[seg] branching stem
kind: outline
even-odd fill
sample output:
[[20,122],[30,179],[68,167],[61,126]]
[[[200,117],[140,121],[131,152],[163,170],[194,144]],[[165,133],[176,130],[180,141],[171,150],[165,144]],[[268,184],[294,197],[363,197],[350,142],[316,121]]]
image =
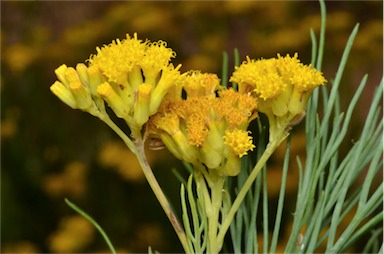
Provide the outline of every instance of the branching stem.
[[245,182],[233,203],[221,227],[217,238],[219,242],[224,240],[225,235],[228,230],[233,219],[241,204],[256,178],[259,173],[275,150],[280,144],[289,134],[285,129],[281,128],[279,132],[275,133],[276,134],[272,140],[270,140],[264,152],[260,158]]
[[191,250],[189,248],[186,235],[177,218],[158,182],[152,171],[145,154],[144,146],[144,142],[141,137],[136,137],[135,142],[132,141],[111,119],[103,114],[97,116],[104,122],[112,129],[115,131],[128,147],[137,157],[143,172],[151,188],[163,209],[171,223],[186,253],[191,253]]
[[136,154],[144,174],[152,190],[163,209],[171,223],[182,245],[185,252],[187,253],[191,253],[191,250],[189,248],[187,238],[185,233],[168,201],[151,169],[146,157],[144,147],[144,143],[142,139],[136,139],[135,142],[136,150]]

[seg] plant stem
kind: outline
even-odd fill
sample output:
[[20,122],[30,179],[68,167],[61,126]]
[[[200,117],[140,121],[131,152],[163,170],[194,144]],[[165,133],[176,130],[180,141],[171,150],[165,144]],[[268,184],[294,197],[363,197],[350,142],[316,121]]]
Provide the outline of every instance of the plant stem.
[[289,134],[284,128],[280,128],[280,131],[276,132],[273,139],[269,141],[269,142],[264,152],[260,158],[245,182],[232,205],[225,219],[222,224],[217,238],[219,242],[224,240],[225,235],[228,230],[233,219],[241,204],[256,178],[259,173],[270,157],[278,146]]
[[191,253],[191,250],[189,248],[186,235],[169,203],[168,199],[166,197],[157,181],[157,180],[152,171],[146,157],[144,147],[144,143],[142,139],[136,139],[135,143],[136,145],[136,154],[144,174],[152,190],[159,202],[171,223],[182,245],[185,252],[187,253]]
[[148,162],[145,154],[144,145],[142,138],[135,134],[135,143],[110,119],[108,115],[104,114],[99,114],[101,115],[97,115],[101,120],[107,124],[110,128],[114,130],[127,146],[137,157],[144,174],[151,188],[163,209],[171,223],[186,253],[191,253],[188,246],[187,239],[184,231],[181,226],[166,197],[156,179]]
[[224,177],[211,173],[204,178],[202,174],[197,174],[197,179],[202,185],[206,179],[208,184],[211,191],[210,197],[204,197],[210,200],[206,206],[206,213],[208,220],[208,253],[214,254],[219,253],[222,247],[223,241],[218,241],[218,234],[219,216],[223,201],[223,195],[222,195],[224,183]]
[[136,149],[131,139],[109,118],[109,116],[105,114],[107,113],[103,114],[97,115],[100,120],[101,120],[108,125],[111,129],[115,131],[115,132],[124,142],[131,151],[135,154],[136,154]]

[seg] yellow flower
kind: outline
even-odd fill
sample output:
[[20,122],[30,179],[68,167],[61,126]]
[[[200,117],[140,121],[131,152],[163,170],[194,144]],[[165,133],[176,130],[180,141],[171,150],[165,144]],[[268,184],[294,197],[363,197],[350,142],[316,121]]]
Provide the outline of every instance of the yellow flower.
[[128,117],[128,109],[125,104],[121,97],[116,93],[112,87],[109,82],[104,82],[97,87],[97,92],[110,106],[115,113],[117,117],[124,118]]
[[214,105],[215,111],[220,116],[224,117],[230,128],[241,128],[248,125],[250,122],[258,116],[256,109],[257,105],[257,100],[248,94],[242,94],[231,89],[227,89],[219,92],[219,98]]
[[106,46],[96,48],[97,53],[89,57],[89,67],[83,64],[77,64],[76,69],[62,65],[55,71],[59,81],[55,82],[51,87],[51,91],[72,108],[78,108],[101,117],[100,112],[106,113],[104,107],[105,100],[117,116],[124,119],[132,131],[132,135],[139,135],[143,125],[148,121],[149,117],[157,112],[158,108],[170,89],[176,84],[180,76],[179,70],[181,65],[175,67],[170,62],[176,55],[174,51],[166,46],[165,41],[151,42],[138,40],[136,32],[133,37],[128,36],[123,40],[116,39]]
[[134,119],[136,123],[140,126],[141,126],[147,122],[149,117],[149,111],[150,97],[152,90],[152,85],[144,83],[139,85],[136,95],[136,103],[134,113]]
[[97,54],[90,57],[89,61],[92,65],[97,66],[108,79],[108,81],[112,81],[120,84],[124,84],[128,79],[128,75],[132,70],[139,60],[143,58],[147,44],[137,39],[136,33],[132,39],[128,34],[126,40],[121,41],[117,39],[108,45],[106,45],[101,48],[97,47]]
[[176,56],[176,53],[171,49],[166,47],[166,42],[162,41],[157,41],[159,42],[148,43],[143,58],[139,59],[138,65],[140,66],[143,71],[143,74],[145,78],[145,82],[154,85],[158,81],[160,73],[164,67],[168,66],[170,60]]
[[183,160],[190,163],[195,163],[198,159],[198,153],[197,148],[188,142],[188,139],[185,131],[180,128],[180,120],[178,116],[173,112],[159,112],[151,118],[149,126],[149,131],[151,134],[155,134],[159,136],[168,149],[179,159]]
[[[95,79],[93,76],[98,76],[98,74],[91,75],[87,72],[88,68],[84,65],[78,64],[75,69],[71,67],[67,67],[66,65],[62,65],[55,70],[56,75],[60,81],[53,82],[55,83],[49,88],[56,96],[69,106],[74,109],[80,109],[95,115],[99,114],[103,107],[98,101],[97,95],[92,94],[91,90],[88,84],[88,81],[91,77]],[[102,79],[100,77],[96,79]]]
[[321,72],[317,71],[310,66],[303,65],[298,58],[297,52],[293,57],[288,56],[282,58],[279,53],[277,58],[255,60],[251,60],[248,56],[246,61],[241,65],[237,67],[230,80],[230,81],[239,83],[240,90],[249,92],[249,86],[256,95],[256,97],[261,98],[260,104],[262,101],[267,102],[276,99],[278,100],[280,96],[284,97],[285,93],[292,93],[293,90],[302,93],[309,93],[317,86],[325,84],[326,81]]
[[216,74],[208,73],[202,73],[199,71],[190,71],[185,74],[180,82],[180,84],[186,92],[188,98],[190,98],[198,96],[202,96],[212,94],[221,88],[220,84],[220,80]]
[[234,129],[236,130],[227,130],[225,131],[224,140],[224,144],[226,144],[231,147],[231,148],[235,154],[239,156],[240,158],[247,154],[248,151],[252,151],[255,147],[252,142],[252,138],[248,134],[251,132],[247,131],[240,130]]
[[186,122],[188,137],[188,142],[192,144],[198,146],[196,147],[202,146],[205,140],[208,133],[208,129],[205,123],[204,118],[202,115],[197,112],[189,116]]
[[64,253],[77,252],[81,251],[91,243],[93,239],[95,231],[91,223],[81,216],[79,214],[74,216],[68,217],[61,219],[58,229],[52,234],[50,236],[48,240],[49,248],[52,252],[60,252]]
[[[240,158],[254,148],[246,130],[250,121],[257,117],[256,106],[257,108],[257,100],[248,94],[241,94],[232,89],[225,89],[219,85],[219,80],[215,74],[205,74],[195,71],[189,72],[180,79],[177,85],[186,91],[186,98],[182,98],[181,92],[173,93],[173,98],[168,97],[159,108],[158,113],[149,119],[150,133],[156,137],[161,139],[168,149],[178,158],[188,158],[187,162],[195,164],[203,165],[211,170],[215,170],[220,175],[236,175],[240,169]],[[193,148],[193,156],[186,156],[184,153],[187,149],[181,149],[181,147]],[[241,137],[236,144],[235,141],[237,137]],[[246,139],[240,134],[245,132]]]
[[96,66],[107,78],[111,86],[120,97],[124,103],[130,117],[133,117],[135,127],[130,125],[131,128],[141,128],[146,122],[150,115],[155,114],[164,97],[180,76],[179,69],[181,65],[174,67],[170,62],[171,58],[174,58],[176,54],[172,49],[166,47],[165,41],[151,42],[138,40],[136,34],[131,38],[128,34],[126,39],[121,41],[117,39],[110,44],[101,48],[97,48],[97,54],[90,57],[89,61],[92,66]]
[[51,85],[50,89],[53,94],[54,94],[61,100],[66,104],[72,108],[75,109],[77,108],[77,105],[73,95],[69,89],[62,83],[58,81],[55,81],[55,83]]
[[305,115],[305,109],[310,95],[314,88],[327,83],[321,72],[317,71],[309,65],[303,65],[298,58],[297,52],[293,57],[287,55],[283,58],[279,53],[276,58],[256,60],[252,60],[249,58],[238,67],[236,67],[230,81],[238,83],[240,92],[245,93],[252,93],[258,100],[258,111],[265,113],[268,117],[272,132],[274,128],[286,128],[288,129],[299,122]]

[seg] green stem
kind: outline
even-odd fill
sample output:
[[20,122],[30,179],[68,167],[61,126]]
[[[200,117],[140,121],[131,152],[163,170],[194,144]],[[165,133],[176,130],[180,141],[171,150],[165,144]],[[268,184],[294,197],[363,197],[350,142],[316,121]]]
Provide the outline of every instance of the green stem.
[[185,252],[187,253],[191,253],[191,250],[189,248],[187,239],[186,235],[177,218],[160,186],[157,181],[157,180],[152,171],[146,157],[144,149],[144,142],[140,139],[136,139],[136,154],[144,174],[152,190],[159,202],[171,223],[182,245]]
[[206,178],[211,191],[211,198],[210,207],[206,207],[207,212],[208,224],[208,239],[209,243],[208,248],[208,253],[216,254],[221,250],[223,242],[218,240],[219,216],[222,205],[223,199],[223,195],[222,195],[224,183],[224,177],[217,175],[211,175]]
[[219,241],[223,241],[226,233],[227,232],[234,217],[246,195],[261,170],[275,150],[280,144],[289,134],[284,128],[280,128],[275,134],[273,139],[270,139],[265,151],[260,158],[245,182],[232,205],[226,217],[221,226],[217,239]]
[[113,130],[114,130],[117,135],[121,138],[130,150],[135,154],[136,154],[136,150],[135,146],[130,138],[113,122],[106,113],[104,114],[97,115],[99,119],[103,121],[105,123]]
[[151,188],[163,209],[170,221],[175,230],[186,253],[190,253],[185,233],[175,215],[166,197],[156,179],[150,167],[145,154],[144,147],[144,142],[138,135],[136,132],[136,146],[133,142],[116,124],[111,120],[107,114],[101,114],[97,115],[101,120],[107,124],[110,128],[114,130],[132,152],[136,155],[138,159],[144,174]]

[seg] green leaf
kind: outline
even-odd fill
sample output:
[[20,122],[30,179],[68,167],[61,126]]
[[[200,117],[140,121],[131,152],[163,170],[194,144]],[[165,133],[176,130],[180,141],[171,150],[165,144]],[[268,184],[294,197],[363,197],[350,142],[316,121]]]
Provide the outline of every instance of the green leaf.
[[86,219],[91,223],[92,223],[95,228],[97,229],[104,239],[108,246],[111,252],[111,253],[116,254],[115,248],[114,247],[109,239],[109,238],[105,232],[101,227],[95,220],[82,210],[73,203],[71,202],[67,199],[65,199],[65,201],[69,207],[70,207]]

